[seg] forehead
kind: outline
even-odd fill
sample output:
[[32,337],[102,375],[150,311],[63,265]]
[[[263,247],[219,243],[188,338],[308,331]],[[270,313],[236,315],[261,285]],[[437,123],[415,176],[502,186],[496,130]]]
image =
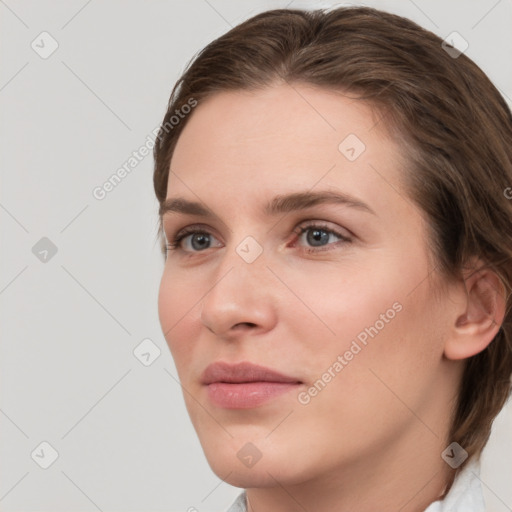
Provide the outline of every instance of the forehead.
[[[258,191],[265,195],[277,192],[277,188],[343,187],[344,191],[375,195],[375,187],[382,189],[386,179],[398,187],[401,156],[398,147],[386,134],[385,127],[380,121],[380,113],[361,100],[343,93],[297,84],[291,86],[286,84],[253,91],[232,91],[215,94],[199,105],[193,112],[178,141],[172,158],[167,195],[178,193],[184,195],[219,192],[234,199],[248,198]],[[396,194],[392,188],[385,193]]]

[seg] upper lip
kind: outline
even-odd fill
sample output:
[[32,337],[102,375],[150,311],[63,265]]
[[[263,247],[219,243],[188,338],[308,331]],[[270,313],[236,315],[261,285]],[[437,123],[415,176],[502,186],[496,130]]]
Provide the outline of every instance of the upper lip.
[[209,365],[202,374],[202,384],[210,384],[216,382],[235,383],[258,382],[264,381],[267,382],[290,383],[300,383],[299,379],[282,374],[274,370],[247,362],[243,362],[235,364],[231,364],[224,362],[216,362]]

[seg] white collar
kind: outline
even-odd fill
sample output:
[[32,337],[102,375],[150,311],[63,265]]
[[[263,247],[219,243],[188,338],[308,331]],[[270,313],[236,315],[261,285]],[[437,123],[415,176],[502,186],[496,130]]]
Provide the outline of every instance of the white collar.
[[[438,500],[430,504],[424,512],[485,512],[485,505],[480,478],[480,465],[479,460],[468,461],[467,464],[456,477],[446,497],[442,500]],[[246,495],[244,490],[226,512],[247,512]]]
[[451,488],[446,497],[442,500],[438,500],[430,504],[424,512],[485,512],[485,505],[480,478],[480,463],[478,459],[470,460],[467,464],[456,477]]

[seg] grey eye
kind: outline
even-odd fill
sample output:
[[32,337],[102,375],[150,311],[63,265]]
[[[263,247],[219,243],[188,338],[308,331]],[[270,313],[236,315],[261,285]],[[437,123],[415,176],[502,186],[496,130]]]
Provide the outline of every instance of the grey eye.
[[319,229],[313,228],[315,229],[309,229],[306,238],[309,245],[316,246],[320,246],[329,243],[330,233],[323,229]]
[[209,234],[203,233],[197,233],[189,235],[190,239],[190,244],[193,249],[197,251],[200,251],[204,249],[209,247],[211,242]]

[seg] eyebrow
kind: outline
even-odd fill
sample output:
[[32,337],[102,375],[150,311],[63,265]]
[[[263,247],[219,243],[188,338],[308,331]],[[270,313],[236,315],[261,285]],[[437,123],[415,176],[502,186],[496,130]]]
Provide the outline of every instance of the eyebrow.
[[[267,216],[271,216],[303,210],[321,204],[340,204],[354,208],[371,214],[376,215],[375,211],[365,203],[359,199],[345,193],[329,191],[323,191],[315,192],[307,191],[275,196],[264,208],[264,212]],[[188,200],[180,197],[175,198],[168,198],[160,205],[159,212],[160,218],[169,213],[173,213],[184,214],[221,219],[202,203]]]

